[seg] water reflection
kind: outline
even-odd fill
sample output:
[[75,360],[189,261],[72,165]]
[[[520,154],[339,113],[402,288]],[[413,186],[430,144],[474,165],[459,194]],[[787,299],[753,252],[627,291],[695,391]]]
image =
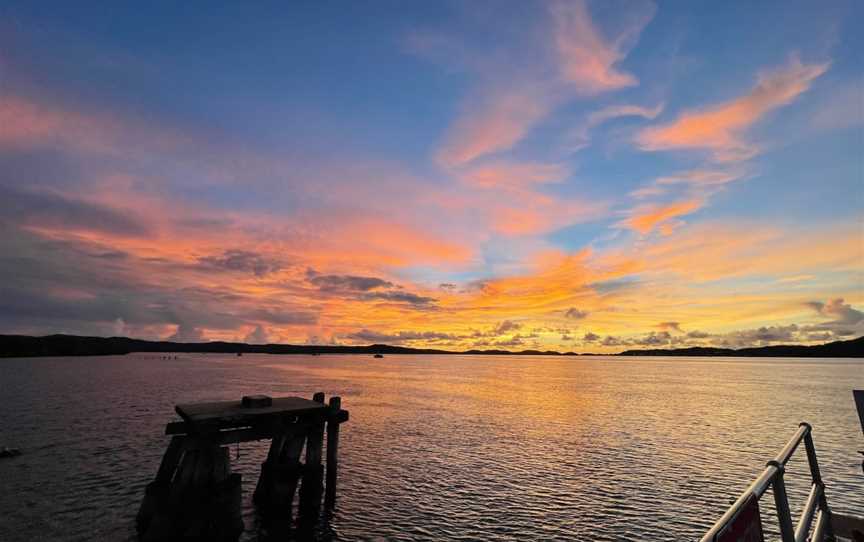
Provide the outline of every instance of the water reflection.
[[[0,363],[0,389],[6,401],[0,416],[0,444],[23,449],[25,455],[0,463],[0,474],[7,489],[0,497],[0,540],[134,538],[134,514],[167,442],[161,431],[176,402],[233,399],[248,393],[309,396],[317,390],[340,395],[353,417],[342,433],[339,495],[334,507],[322,510],[312,536],[319,539],[458,540],[469,539],[572,540],[697,539],[804,419],[812,423],[829,502],[840,510],[864,515],[864,504],[854,498],[863,482],[856,450],[863,447],[850,389],[864,386],[862,363],[857,360],[763,360],[388,356],[383,359],[355,356],[182,356],[177,360],[160,360],[137,355],[116,358],[7,360]],[[265,539],[251,497],[267,446],[245,443],[233,468],[243,474],[243,540]],[[794,511],[804,502],[807,489],[806,461],[792,460],[787,481]]]

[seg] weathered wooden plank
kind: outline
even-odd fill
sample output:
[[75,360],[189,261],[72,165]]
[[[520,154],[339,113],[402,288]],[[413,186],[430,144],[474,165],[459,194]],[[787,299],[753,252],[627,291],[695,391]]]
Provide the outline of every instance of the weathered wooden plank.
[[298,397],[273,398],[271,406],[257,408],[253,407],[244,407],[241,401],[230,401],[207,403],[179,404],[175,406],[175,411],[186,421],[198,427],[213,423],[217,424],[217,428],[248,425],[252,425],[257,421],[268,417],[289,415],[304,416],[310,414],[326,412],[326,407],[322,402],[312,401]]
[[200,450],[196,449],[185,449],[169,493],[171,502],[176,503],[182,502],[184,496],[192,486],[192,482],[195,472],[200,454]]
[[272,435],[271,445],[268,452],[267,460],[275,462],[280,456],[286,440],[286,435],[282,433]]
[[[207,435],[208,439],[220,445],[226,445],[230,444],[269,439],[280,433],[274,419],[274,423],[264,422],[250,427],[231,429],[225,429],[214,432]],[[166,434],[173,435],[186,435],[188,427],[185,422],[170,422],[166,428]],[[307,421],[299,421],[301,422],[289,423],[283,425],[289,429],[284,430],[289,433],[305,431],[311,424]]]
[[183,452],[185,437],[173,437],[170,441],[159,467],[155,480],[156,484],[166,484],[170,482],[179,464]]
[[306,434],[309,429],[309,425],[305,426],[305,431],[300,431],[287,435],[286,444],[283,449],[282,455],[279,458],[279,462],[283,464],[299,466],[301,455],[305,441]]
[[259,408],[268,407],[272,406],[272,397],[265,395],[248,395],[242,397],[241,401],[241,405],[245,408]]

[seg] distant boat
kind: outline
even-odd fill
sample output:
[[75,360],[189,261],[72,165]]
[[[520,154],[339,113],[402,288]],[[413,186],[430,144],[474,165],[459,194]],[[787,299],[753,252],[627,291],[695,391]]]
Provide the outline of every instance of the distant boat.
[[377,353],[372,357],[377,358],[382,358],[384,357],[383,354]]
[[242,357],[243,353],[242,355],[242,352],[237,352],[237,357]]

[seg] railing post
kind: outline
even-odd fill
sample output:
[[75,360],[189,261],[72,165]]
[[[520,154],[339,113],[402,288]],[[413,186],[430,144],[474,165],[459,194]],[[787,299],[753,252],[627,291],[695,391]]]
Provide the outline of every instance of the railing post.
[[784,465],[774,460],[767,462],[767,466],[775,466],[777,470],[772,482],[772,486],[779,523],[781,538],[782,542],[794,542],[795,538],[794,531],[784,479],[784,473],[785,469]]
[[813,483],[819,485],[821,489],[819,500],[819,508],[826,517],[827,533],[830,537],[831,533],[830,511],[827,500],[824,483],[821,478],[821,473],[819,467],[812,435],[812,426],[806,422],[802,422],[799,426],[806,426],[808,429],[804,437],[805,448],[812,479]]

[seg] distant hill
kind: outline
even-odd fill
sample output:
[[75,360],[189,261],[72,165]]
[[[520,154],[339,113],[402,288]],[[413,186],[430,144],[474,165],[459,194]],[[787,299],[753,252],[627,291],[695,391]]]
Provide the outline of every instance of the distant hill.
[[[67,335],[54,335],[39,337],[16,335],[0,335],[0,357],[76,356],[121,355],[136,352],[173,353],[230,353],[307,354],[459,354],[486,355],[533,355],[574,356],[579,354],[568,352],[525,350],[516,352],[504,350],[473,350],[458,352],[436,349],[426,349],[376,344],[364,346],[266,344],[261,345],[225,342],[184,343],[164,341],[150,341],[119,337],[104,338]],[[794,345],[739,349],[705,348],[700,347],[668,350],[628,350],[618,355],[663,356],[764,356],[787,357],[864,357],[864,337],[848,341],[841,341],[814,346],[800,346]]]
[[520,352],[513,352],[502,350],[472,350],[468,352],[455,352],[438,349],[413,348],[380,344],[362,346],[308,345],[272,344],[265,345],[225,342],[184,343],[165,341],[150,341],[119,337],[104,338],[67,335],[54,335],[39,337],[16,335],[0,335],[0,357],[75,356],[110,355],[120,355],[134,352],[179,353],[255,353],[282,354],[465,354],[570,355],[577,355],[571,352],[565,353],[550,351],[527,350]]
[[807,346],[801,345],[782,345],[736,349],[705,347],[696,347],[676,349],[658,349],[628,350],[619,354],[625,356],[726,356],[749,357],[845,357],[860,358],[864,357],[864,336],[855,339],[843,341],[837,341],[820,345]]
[[[553,356],[573,356],[580,355],[573,352],[556,352],[552,350],[524,350],[517,352],[506,350],[469,350],[465,352],[456,352],[431,348],[412,348],[382,344],[374,344],[367,346],[352,346],[232,343],[227,342],[181,343],[166,341],[146,341],[124,337],[82,337],[75,335],[50,335],[43,337],[32,337],[25,335],[0,335],[0,357],[73,356],[95,356],[128,354],[134,352],[167,352],[245,354],[461,354],[488,355]],[[864,336],[848,341],[840,341],[814,346],[782,345],[740,349],[695,347],[691,348],[639,350],[628,350],[617,355],[624,356],[749,356],[859,358],[864,357]]]

